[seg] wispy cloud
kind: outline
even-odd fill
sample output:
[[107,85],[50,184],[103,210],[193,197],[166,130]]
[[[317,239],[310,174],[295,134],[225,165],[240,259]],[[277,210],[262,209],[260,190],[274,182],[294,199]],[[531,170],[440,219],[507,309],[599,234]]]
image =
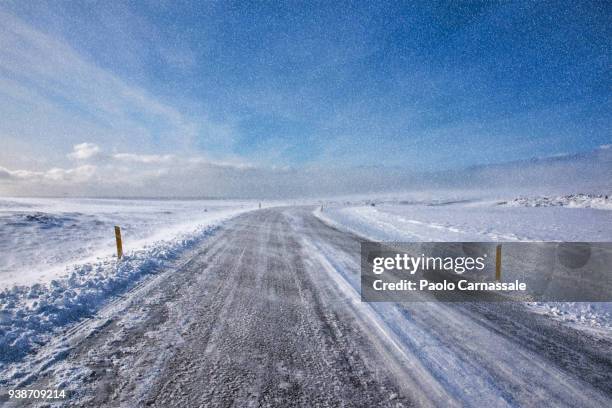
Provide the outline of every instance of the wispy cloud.
[[56,195],[60,194],[79,195],[149,195],[192,195],[221,194],[220,188],[229,179],[234,178],[248,170],[256,171],[256,167],[241,160],[213,161],[201,155],[179,155],[171,154],[161,155],[127,152],[117,153],[109,152],[92,142],[82,142],[74,145],[71,152],[65,155],[78,162],[76,167],[53,167],[41,170],[13,169],[0,166],[0,194],[16,195]]
[[[577,2],[551,11],[556,18],[548,19],[542,8],[495,4],[476,14],[472,8],[452,7],[442,14],[437,6],[393,4],[344,7],[328,1],[313,13],[309,5],[276,6],[179,3],[165,4],[96,2],[91,4],[0,1],[0,194],[159,195],[297,195],[410,187],[418,184],[413,172],[435,171],[566,153],[573,155],[608,142],[609,122],[605,94],[600,91],[608,69],[605,41],[606,20],[594,7]],[[512,17],[504,27],[497,25],[499,13]],[[570,41],[576,32],[584,32],[588,41]],[[570,16],[579,16],[569,24],[553,24]],[[501,54],[498,44],[513,45]],[[168,25],[169,10],[175,20]]]
[[67,155],[69,157],[78,160],[84,160],[89,159],[93,157],[100,152],[100,148],[96,144],[90,143],[84,142],[86,143],[81,143],[73,146],[73,151]]
[[[96,166],[92,165],[83,165],[73,168],[66,169],[58,168],[52,168],[46,171],[12,170],[0,167],[0,180],[4,180],[25,182],[29,184],[44,183],[60,183],[63,187],[65,182],[72,186],[89,181],[93,178],[96,172]],[[17,184],[17,188],[24,186]],[[55,185],[57,188],[59,185]]]
[[170,154],[164,155],[147,155],[143,154],[123,153],[117,153],[112,156],[114,159],[127,162],[143,163],[150,164],[155,164],[168,163],[175,159],[175,156]]
[[[145,89],[125,81],[113,72],[101,67],[86,57],[80,54],[65,41],[38,30],[3,9],[0,4],[0,112],[3,118],[0,124],[0,135],[8,140],[29,142],[32,152],[20,152],[25,156],[36,153],[37,143],[43,136],[46,141],[55,140],[51,145],[47,142],[45,147],[58,158],[61,150],[75,143],[85,135],[96,144],[108,146],[121,150],[136,148],[153,151],[160,149],[160,139],[164,149],[178,151],[193,150],[203,140],[226,144],[232,139],[234,130],[231,125],[209,120],[202,114],[195,119],[183,113],[181,109],[163,101]],[[78,145],[69,156],[70,159],[84,159],[96,154],[95,147],[91,145]],[[5,160],[0,154],[0,163]],[[15,157],[18,152],[11,152]]]

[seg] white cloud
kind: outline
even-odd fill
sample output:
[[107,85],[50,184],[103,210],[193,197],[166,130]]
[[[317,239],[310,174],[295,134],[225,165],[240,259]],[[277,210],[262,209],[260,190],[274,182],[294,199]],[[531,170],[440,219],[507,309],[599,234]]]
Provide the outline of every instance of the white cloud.
[[68,182],[81,183],[86,182],[92,179],[96,172],[96,167],[92,165],[85,165],[70,169],[66,169],[54,168],[49,170],[44,173],[44,178],[51,181],[60,182]]
[[5,179],[9,179],[13,177],[13,173],[9,170],[3,167],[0,167],[0,180]]
[[83,143],[77,144],[73,146],[73,151],[67,155],[71,158],[78,160],[84,160],[92,158],[100,152],[100,149],[98,145],[91,143],[87,143]]
[[44,177],[44,172],[31,171],[27,170],[11,170],[4,167],[0,167],[0,179],[7,180],[31,180],[36,178],[40,178]]
[[59,168],[52,168],[46,171],[12,170],[0,166],[0,180],[6,180],[16,182],[39,183],[50,183],[51,186],[55,183],[83,183],[92,179],[96,172],[96,166],[90,165],[77,166],[79,167],[65,169]]
[[174,160],[175,156],[170,154],[164,155],[148,155],[144,154],[122,153],[117,153],[112,156],[114,159],[127,162],[139,163],[148,164],[153,164],[168,163]]
[[225,167],[245,170],[246,169],[256,169],[256,166],[241,159],[214,160],[213,160],[200,156],[190,157],[185,160],[187,164],[196,165],[211,165],[221,167]]

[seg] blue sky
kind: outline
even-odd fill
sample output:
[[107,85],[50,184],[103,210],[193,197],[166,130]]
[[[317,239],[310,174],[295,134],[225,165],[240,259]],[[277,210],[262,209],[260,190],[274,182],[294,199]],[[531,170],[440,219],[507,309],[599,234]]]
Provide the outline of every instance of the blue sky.
[[[605,2],[427,2],[399,3],[289,2],[278,4],[259,2],[36,2],[4,1],[0,5],[0,89],[0,134],[6,147],[0,155],[0,167],[14,180],[6,192],[21,192],[14,181],[35,178],[40,183],[64,182],[83,183],[102,169],[141,175],[132,185],[143,186],[179,166],[232,171],[249,169],[292,170],[370,166],[400,167],[409,171],[434,171],[594,150],[611,142],[610,70],[611,6]],[[77,159],[76,150],[85,143],[97,148],[95,155]],[[61,175],[49,177],[51,168]]]

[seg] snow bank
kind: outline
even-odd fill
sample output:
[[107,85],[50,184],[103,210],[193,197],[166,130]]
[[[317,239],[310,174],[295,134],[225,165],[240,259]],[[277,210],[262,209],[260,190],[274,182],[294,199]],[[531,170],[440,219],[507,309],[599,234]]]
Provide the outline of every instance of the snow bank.
[[211,235],[223,221],[242,212],[247,209],[237,209],[208,218],[209,223],[191,226],[192,230],[187,233],[180,233],[168,240],[161,240],[144,245],[141,249],[128,251],[121,262],[110,256],[92,262],[80,263],[67,268],[67,273],[46,283],[37,283],[30,285],[19,285],[4,289],[0,294],[0,369],[6,364],[20,360],[26,355],[48,341],[51,335],[67,325],[92,315],[113,296],[123,293],[132,287],[143,277],[160,271],[168,267],[183,253]]
[[0,200],[0,290],[16,285],[32,285],[36,283],[46,283],[64,274],[67,268],[76,263],[92,262],[115,253],[114,225],[121,226],[125,250],[137,250],[162,239],[169,239],[179,234],[191,232],[197,225],[212,223],[221,216],[254,207],[256,203],[246,201],[224,200],[138,200],[116,199],[34,199],[14,198]]

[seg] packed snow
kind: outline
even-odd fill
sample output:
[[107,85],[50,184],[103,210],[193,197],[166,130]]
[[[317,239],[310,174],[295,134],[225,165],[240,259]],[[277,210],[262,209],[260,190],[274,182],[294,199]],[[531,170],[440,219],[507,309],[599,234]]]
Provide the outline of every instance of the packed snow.
[[[536,197],[528,197],[504,199],[490,197],[478,199],[471,195],[463,197],[449,196],[443,199],[410,194],[405,196],[387,196],[351,197],[340,200],[327,200],[315,211],[316,215],[329,224],[375,241],[400,242],[445,241],[569,241],[612,242],[612,218],[607,208],[610,201],[604,196],[580,194],[559,196],[555,199]],[[600,328],[612,331],[612,303],[541,302],[530,304],[537,313],[544,313],[571,324],[586,328]]]
[[[256,207],[256,203],[233,201],[203,201],[67,199],[12,199],[0,201],[0,243],[3,256],[0,263],[0,365],[16,361],[49,340],[51,335],[67,325],[92,315],[113,296],[124,292],[135,285],[142,277],[165,269],[184,252],[212,234],[223,221]],[[120,225],[123,231],[124,257],[118,262],[115,253],[114,225]]]

